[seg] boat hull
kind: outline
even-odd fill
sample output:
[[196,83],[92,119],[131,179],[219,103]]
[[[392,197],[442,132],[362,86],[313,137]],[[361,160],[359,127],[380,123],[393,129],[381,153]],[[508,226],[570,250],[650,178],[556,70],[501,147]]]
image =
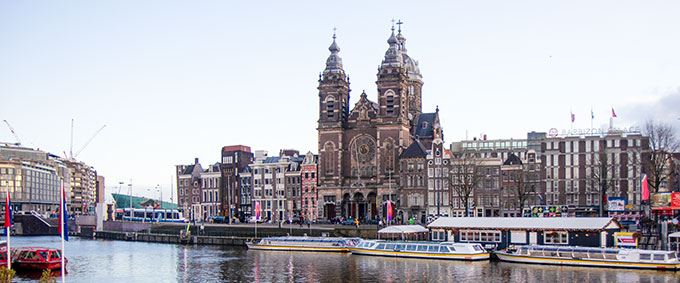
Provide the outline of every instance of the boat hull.
[[467,254],[455,254],[433,253],[404,252],[402,251],[389,251],[368,249],[356,248],[350,248],[352,254],[360,255],[375,256],[393,257],[412,258],[431,259],[450,260],[459,260],[468,261],[485,260],[489,259],[490,255],[489,253]]
[[501,261],[520,263],[540,264],[563,265],[575,266],[594,267],[628,268],[631,269],[646,269],[669,270],[680,270],[680,264],[649,263],[639,262],[629,262],[613,260],[595,259],[570,258],[556,257],[536,256],[518,255],[505,252],[496,252],[496,254]]
[[349,252],[349,248],[343,247],[325,247],[303,246],[295,246],[273,245],[261,245],[259,244],[247,243],[248,249],[257,250],[261,250],[284,251],[297,251],[320,252]]
[[15,260],[12,266],[17,269],[19,270],[36,271],[51,270],[60,269],[61,267],[61,261],[36,262],[26,262]]

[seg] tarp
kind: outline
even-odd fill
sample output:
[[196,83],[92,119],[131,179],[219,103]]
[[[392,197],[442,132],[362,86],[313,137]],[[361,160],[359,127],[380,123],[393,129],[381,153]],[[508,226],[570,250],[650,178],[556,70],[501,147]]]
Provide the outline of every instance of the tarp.
[[425,233],[429,232],[429,230],[419,225],[392,225],[394,226],[389,226],[378,231],[378,233],[385,234],[390,234],[395,233],[393,234],[399,233],[397,234],[405,233],[403,234],[420,233]]

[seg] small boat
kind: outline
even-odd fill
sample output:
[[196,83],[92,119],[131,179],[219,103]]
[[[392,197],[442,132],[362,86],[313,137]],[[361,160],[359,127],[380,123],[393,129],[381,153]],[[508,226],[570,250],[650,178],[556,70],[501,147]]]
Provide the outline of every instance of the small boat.
[[294,251],[305,251],[328,252],[349,252],[349,248],[359,243],[360,239],[358,238],[323,237],[290,236],[284,237],[270,237],[264,238],[257,242],[247,243],[248,249],[261,250],[271,250]]
[[525,246],[521,246],[514,251],[499,251],[495,252],[500,260],[509,262],[542,264],[565,265],[599,267],[631,268],[640,269],[680,270],[680,263],[675,252],[671,251],[633,249],[562,246],[529,245]]
[[[14,258],[13,263],[13,267],[19,270],[34,271],[53,270],[61,268],[61,250],[53,248],[35,247],[22,247],[15,250],[13,248],[12,257]],[[65,264],[67,264],[69,260],[65,259]]]
[[484,260],[489,259],[490,254],[480,244],[474,243],[436,242],[422,242],[400,241],[372,240],[362,240],[357,246],[350,248],[352,254],[363,255],[413,258],[436,259],[459,260]]

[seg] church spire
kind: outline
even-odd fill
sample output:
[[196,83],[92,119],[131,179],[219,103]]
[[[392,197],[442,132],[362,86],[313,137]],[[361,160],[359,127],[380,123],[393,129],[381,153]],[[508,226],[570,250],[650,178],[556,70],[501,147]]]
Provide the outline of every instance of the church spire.
[[330,73],[344,73],[342,61],[338,54],[340,49],[336,42],[336,36],[335,29],[334,27],[333,41],[329,48],[329,50],[331,53],[326,62],[326,67],[323,73],[325,74]]
[[391,30],[391,35],[388,39],[387,42],[389,45],[388,49],[385,54],[384,60],[382,62],[381,67],[386,67],[390,66],[395,67],[400,67],[402,63],[403,59],[399,46],[399,42],[395,34],[394,21]]

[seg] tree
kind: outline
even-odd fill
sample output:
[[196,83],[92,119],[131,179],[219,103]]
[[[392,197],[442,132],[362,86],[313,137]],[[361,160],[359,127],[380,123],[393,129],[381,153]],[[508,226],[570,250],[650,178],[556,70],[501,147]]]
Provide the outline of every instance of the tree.
[[649,139],[649,161],[645,163],[645,172],[647,173],[648,183],[653,192],[658,192],[664,183],[669,181],[673,173],[670,169],[673,158],[673,153],[676,153],[680,147],[680,143],[677,138],[675,128],[671,125],[663,123],[658,123],[650,120],[646,122],[645,129]]
[[618,166],[615,158],[609,158],[607,152],[604,148],[598,153],[593,154],[586,158],[586,165],[589,166],[588,172],[586,178],[591,188],[595,188],[598,193],[599,205],[599,216],[602,216],[605,210],[603,200],[606,199],[609,190],[616,187],[616,181],[618,180],[616,167]]
[[[534,172],[529,172],[525,166],[521,166],[523,167],[515,173],[515,177],[514,181],[515,185],[513,188],[517,196],[517,200],[519,212],[521,218],[523,215],[523,211],[524,207],[529,199],[534,196],[537,192],[538,183],[539,179],[538,174]],[[512,181],[512,174],[511,179]]]
[[450,173],[452,180],[450,183],[453,191],[465,208],[465,217],[469,216],[470,199],[473,195],[478,184],[481,180],[483,176],[481,173],[481,160],[472,154],[463,154],[453,160],[452,172]]

